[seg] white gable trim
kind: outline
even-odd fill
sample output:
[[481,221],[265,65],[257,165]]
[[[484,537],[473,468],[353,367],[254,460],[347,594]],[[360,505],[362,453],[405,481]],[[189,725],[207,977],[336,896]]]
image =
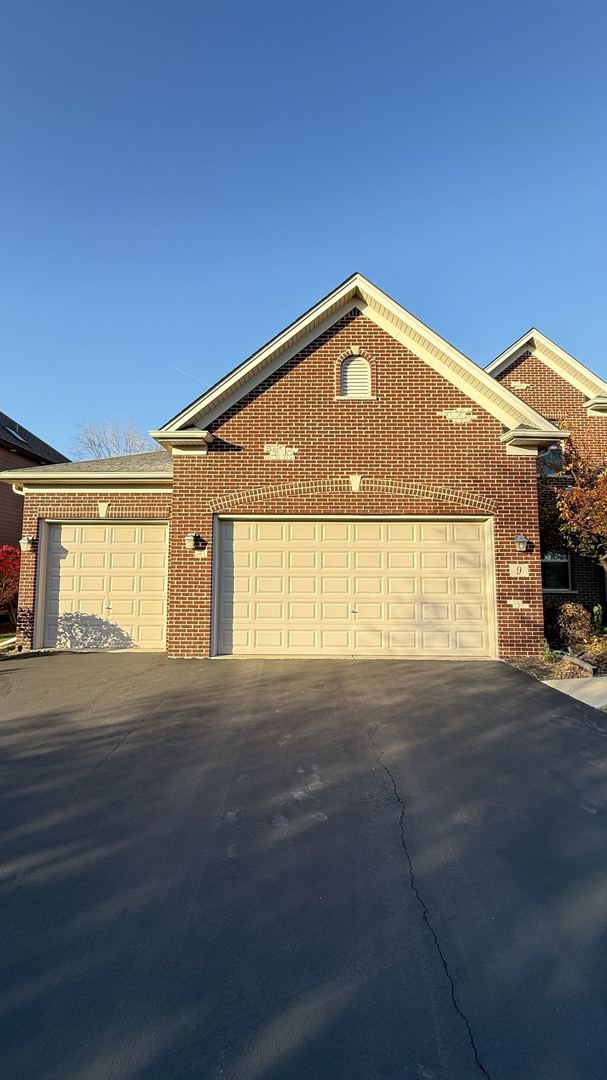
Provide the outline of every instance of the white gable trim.
[[360,274],[355,274],[260,350],[245,361],[161,429],[165,431],[174,431],[193,424],[204,428],[310,343],[354,307],[359,310],[494,417],[507,428],[527,427],[545,432],[548,427],[558,439],[562,435],[538,413],[463,354],[399,305]]
[[535,328],[533,328],[491,362],[485,369],[492,377],[496,378],[509,368],[526,352],[530,352],[548,367],[567,381],[576,389],[590,399],[604,397],[607,393],[607,382],[596,375],[588,368]]

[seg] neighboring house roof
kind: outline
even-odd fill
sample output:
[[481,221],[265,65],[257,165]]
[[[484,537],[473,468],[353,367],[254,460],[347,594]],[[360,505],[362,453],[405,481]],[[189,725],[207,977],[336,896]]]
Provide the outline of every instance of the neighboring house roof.
[[0,445],[17,452],[41,463],[56,463],[69,461],[66,457],[6,414],[0,411]]
[[144,453],[84,461],[70,462],[9,471],[0,473],[0,479],[17,484],[25,482],[29,483],[46,482],[52,479],[59,481],[79,480],[84,481],[88,479],[96,481],[103,480],[114,481],[125,477],[129,479],[171,479],[173,470],[172,456],[163,450]]
[[607,402],[607,382],[598,376],[536,328],[532,328],[486,366],[486,372],[495,378],[502,374],[526,353],[531,353],[547,366],[587,397],[586,405],[592,410],[596,408],[604,398]]
[[497,419],[511,432],[522,429],[553,437],[558,430],[536,411],[495,380],[485,371],[360,274],[355,273],[254,354],[247,359],[152,435],[165,445],[171,445],[171,433],[203,429],[253,389],[259,383],[351,310],[355,308],[369,318]]

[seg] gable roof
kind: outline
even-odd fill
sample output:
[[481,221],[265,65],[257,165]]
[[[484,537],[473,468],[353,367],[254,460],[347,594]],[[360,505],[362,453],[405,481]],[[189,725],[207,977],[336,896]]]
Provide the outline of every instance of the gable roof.
[[348,278],[260,349],[246,359],[152,435],[162,441],[165,433],[205,427],[253,389],[260,382],[355,307],[486,410],[510,430],[521,428],[530,429],[562,439],[562,433],[536,411],[495,380],[492,376],[419,320],[362,275],[356,272]]
[[607,396],[607,382],[598,376],[536,328],[532,328],[485,367],[486,372],[496,379],[527,352],[531,352],[541,361],[591,400]]
[[40,463],[53,463],[69,461],[66,457],[6,414],[0,411],[0,444],[8,449],[19,453]]

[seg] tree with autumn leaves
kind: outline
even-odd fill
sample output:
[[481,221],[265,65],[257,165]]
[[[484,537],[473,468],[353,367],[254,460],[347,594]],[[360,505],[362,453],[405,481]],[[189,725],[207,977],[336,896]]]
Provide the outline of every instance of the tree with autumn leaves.
[[20,556],[20,549],[11,545],[0,545],[0,612],[6,610],[13,628],[16,624],[18,590],[19,584]]
[[[570,439],[564,444],[561,471],[552,480],[553,502],[556,520],[546,519],[546,526],[552,533],[556,527],[569,546],[580,555],[597,561],[607,569],[607,459],[585,450],[583,446]],[[544,477],[544,485],[549,484],[549,478]]]

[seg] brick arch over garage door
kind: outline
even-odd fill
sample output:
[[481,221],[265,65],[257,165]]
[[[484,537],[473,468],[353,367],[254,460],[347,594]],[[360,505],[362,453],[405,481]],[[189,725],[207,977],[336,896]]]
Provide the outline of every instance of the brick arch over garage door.
[[[264,504],[286,498],[304,498],[314,494],[325,495],[351,495],[353,491],[350,476],[309,480],[270,485],[262,488],[241,490],[216,497],[208,504],[207,511],[211,513],[223,513],[236,512],[239,505]],[[361,477],[359,494],[379,494],[424,500],[460,508],[466,511],[480,511],[487,514],[495,513],[496,506],[495,501],[473,492],[438,485],[412,481],[404,482],[392,479]]]

